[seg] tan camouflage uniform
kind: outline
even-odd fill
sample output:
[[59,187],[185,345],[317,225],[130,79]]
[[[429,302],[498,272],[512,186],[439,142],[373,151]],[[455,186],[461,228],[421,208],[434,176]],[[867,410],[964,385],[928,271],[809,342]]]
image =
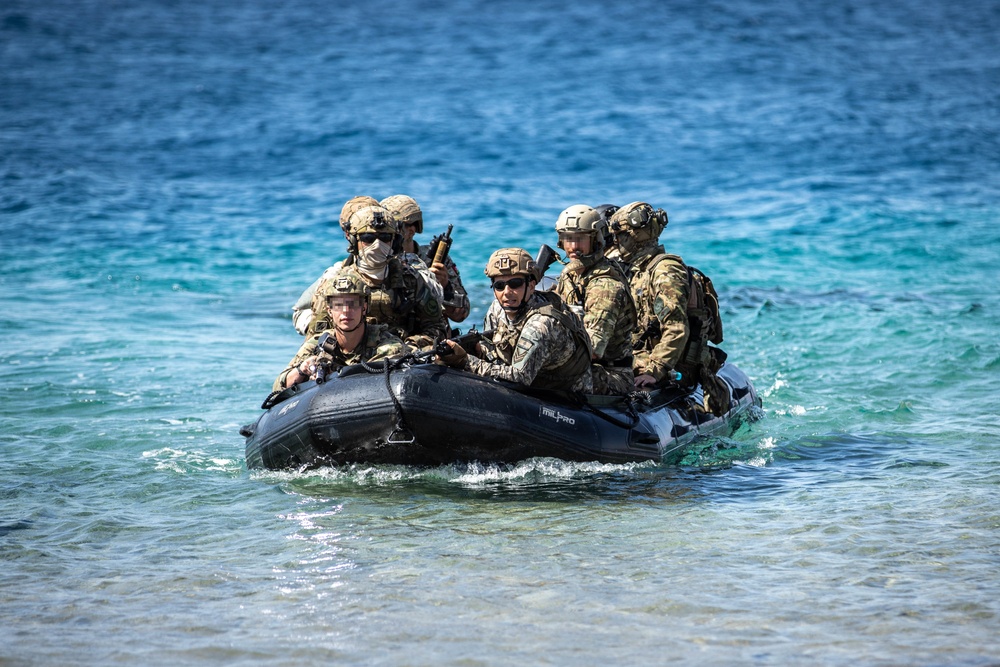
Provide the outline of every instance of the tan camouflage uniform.
[[[449,255],[445,259],[444,263],[448,276],[448,286],[443,289],[443,299],[442,304],[451,319],[457,322],[463,321],[469,314],[471,307],[467,292],[463,285],[456,265]],[[416,250],[418,255],[429,268],[433,262],[433,258],[429,254],[431,248],[421,246],[415,243]]]
[[652,260],[664,253],[663,246],[650,246],[640,251],[630,263],[630,285],[637,312],[637,323],[633,335],[633,344],[638,346],[634,351],[635,356],[633,368],[636,375],[648,374],[660,382],[679,365],[689,335],[688,320],[686,310],[688,299],[688,279],[686,269],[678,257],[670,256],[658,262],[649,270]]
[[[349,354],[337,347],[336,353],[331,355],[325,350],[321,351],[317,350],[317,342],[322,334],[313,335],[304,342],[295,356],[274,382],[272,390],[277,391],[284,388],[286,377],[305,360],[318,354],[321,360],[329,361],[334,370],[363,361],[378,361],[404,355],[410,350],[403,341],[389,331],[386,325],[366,323],[365,337],[362,344]],[[327,345],[336,345],[336,339],[332,335]]]
[[625,395],[634,391],[634,378],[632,366],[632,335],[636,321],[636,311],[631,298],[627,277],[615,264],[603,257],[593,261],[572,260],[562,271],[556,291],[569,307],[582,316],[584,325],[589,335],[595,359],[592,369],[594,394]]
[[[465,369],[478,374],[537,388],[592,392],[592,378],[589,360],[590,354],[582,324],[578,324],[579,331],[577,335],[555,316],[546,313],[549,309],[542,310],[553,302],[547,293],[536,292],[531,296],[528,309],[515,321],[511,321],[503,310],[491,308],[485,327],[495,329],[492,340],[495,357],[487,361],[470,355],[466,358]],[[566,317],[576,317],[567,311]]]
[[[446,338],[449,331],[447,321],[442,314],[441,305],[419,272],[402,264],[398,257],[391,257],[388,261],[388,274],[378,286],[362,274],[362,278],[371,289],[371,299],[368,315],[379,323],[388,325],[391,332],[416,346],[421,347]],[[318,288],[312,304],[313,316],[307,330],[307,335],[316,334],[333,327],[329,319],[325,300],[319,297],[323,290]],[[344,267],[354,265],[355,259],[353,255],[343,262]]]

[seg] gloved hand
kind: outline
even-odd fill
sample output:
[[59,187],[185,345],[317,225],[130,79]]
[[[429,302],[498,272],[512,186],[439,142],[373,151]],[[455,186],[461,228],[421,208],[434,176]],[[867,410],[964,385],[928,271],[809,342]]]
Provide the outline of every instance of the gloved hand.
[[406,338],[405,342],[417,349],[425,349],[434,345],[434,339],[429,336],[421,334],[416,334]]
[[467,352],[459,345],[453,341],[447,340],[442,343],[449,348],[449,353],[442,355],[440,353],[434,363],[443,364],[452,367],[459,368],[464,367],[467,357]]

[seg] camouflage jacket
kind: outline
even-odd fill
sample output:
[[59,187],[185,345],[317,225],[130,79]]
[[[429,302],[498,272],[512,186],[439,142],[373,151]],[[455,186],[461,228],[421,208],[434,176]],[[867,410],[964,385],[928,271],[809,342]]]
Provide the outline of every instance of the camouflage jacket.
[[[388,326],[390,331],[401,338],[421,336],[436,341],[447,337],[449,327],[441,309],[440,303],[419,272],[402,264],[398,257],[391,257],[388,263],[388,273],[382,283],[376,284],[363,274],[360,274],[372,291],[368,317]],[[311,336],[332,327],[324,300],[315,296],[312,304],[313,316],[306,333]],[[346,266],[355,264],[353,255],[342,263]],[[418,346],[428,344],[428,341],[419,341]],[[322,290],[317,287],[316,294],[320,294]]]
[[330,363],[332,370],[338,370],[345,366],[359,363],[363,361],[376,361],[401,356],[410,350],[405,343],[389,331],[387,326],[373,323],[366,323],[365,337],[362,344],[351,352],[345,352],[337,346],[335,338],[331,337],[329,344],[337,347],[336,352],[331,354],[325,350],[319,351],[317,343],[322,334],[316,334],[308,338],[302,345],[287,367],[279,375],[273,385],[274,392],[284,388],[285,379],[290,372],[311,356],[319,355],[321,359]]
[[686,309],[688,301],[688,278],[686,269],[680,257],[664,254],[663,246],[651,246],[641,251],[632,261],[630,268],[630,285],[637,312],[637,324],[633,334],[634,368],[636,375],[648,374],[660,382],[669,371],[676,369],[684,352],[689,334]]
[[603,257],[594,262],[571,261],[562,271],[556,291],[566,304],[579,313],[581,308],[583,323],[588,333],[596,360],[603,365],[632,365],[632,336],[636,321],[636,310],[632,298],[627,277],[619,265]]
[[444,290],[438,282],[434,274],[430,271],[429,266],[419,254],[404,251],[397,254],[403,264],[414,269],[420,273],[429,289],[433,292],[434,296],[440,303],[444,304]]
[[590,366],[590,345],[581,321],[552,293],[536,292],[531,298],[528,310],[513,322],[502,309],[497,312],[492,309],[485,326],[495,329],[492,340],[496,353],[494,360],[485,360],[471,355],[466,358],[466,370],[485,376],[518,383],[527,386],[546,389],[565,389],[590,393],[592,389]]
[[[448,286],[442,289],[444,293],[442,304],[449,318],[457,322],[461,322],[468,316],[470,309],[470,302],[466,291],[463,285],[456,265],[449,254],[445,259],[444,263],[448,276]],[[414,244],[418,254],[428,268],[433,263],[433,259],[430,255],[430,248]]]

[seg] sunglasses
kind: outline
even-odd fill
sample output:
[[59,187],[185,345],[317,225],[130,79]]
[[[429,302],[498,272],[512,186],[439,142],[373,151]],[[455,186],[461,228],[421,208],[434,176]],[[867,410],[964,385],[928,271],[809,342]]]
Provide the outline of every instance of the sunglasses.
[[390,232],[369,233],[364,233],[358,234],[358,241],[368,244],[374,243],[377,240],[388,243],[393,240],[394,234]]
[[508,280],[507,281],[499,280],[493,282],[492,287],[494,291],[502,291],[508,286],[512,289],[518,289],[525,285],[526,279],[522,277],[516,277]]

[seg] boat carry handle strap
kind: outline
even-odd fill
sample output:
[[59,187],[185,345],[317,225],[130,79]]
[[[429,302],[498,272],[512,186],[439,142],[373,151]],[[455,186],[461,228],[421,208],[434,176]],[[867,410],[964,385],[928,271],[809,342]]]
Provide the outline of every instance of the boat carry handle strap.
[[588,409],[598,416],[619,427],[630,430],[639,424],[640,419],[635,406],[640,403],[648,406],[651,402],[651,398],[648,392],[642,391],[635,391],[623,397],[626,404],[626,412],[631,420],[629,424],[601,410],[596,406],[584,401],[583,405]]
[[387,444],[411,444],[415,441],[415,437],[410,429],[406,425],[401,403],[392,388],[390,380],[391,371],[401,366],[406,362],[411,360],[412,353],[394,361],[386,359],[383,363],[383,369],[376,368],[364,361],[359,363],[367,372],[375,374],[382,373],[384,377],[386,388],[394,406],[394,427],[387,438]]

